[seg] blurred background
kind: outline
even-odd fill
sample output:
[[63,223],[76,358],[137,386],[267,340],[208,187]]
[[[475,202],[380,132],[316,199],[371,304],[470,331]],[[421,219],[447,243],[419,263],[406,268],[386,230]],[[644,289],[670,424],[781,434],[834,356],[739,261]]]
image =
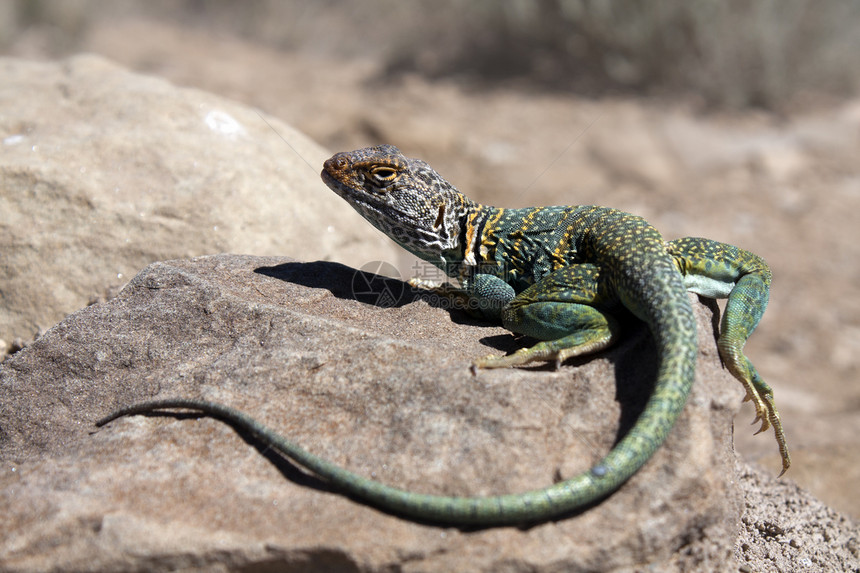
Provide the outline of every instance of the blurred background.
[[[775,273],[770,309],[746,350],[775,391],[795,463],[787,475],[839,510],[860,517],[860,449],[855,438],[860,431],[860,262],[860,3],[849,0],[669,0],[650,2],[611,0],[440,0],[420,3],[395,0],[242,1],[8,0],[0,3],[0,55],[49,61],[82,52],[96,52],[128,68],[237,99],[286,121],[333,152],[380,143],[396,144],[408,155],[422,157],[473,199],[503,206],[600,203],[644,215],[668,237],[703,236],[742,246],[767,258]],[[778,455],[771,435],[751,437],[752,409],[744,407],[734,437],[743,456],[778,474]],[[275,135],[270,145],[284,145]]]
[[[756,107],[780,111],[822,95],[840,97],[855,93],[860,77],[858,65],[860,6],[849,0],[764,0],[760,1],[664,0],[649,3],[618,0],[446,0],[409,4],[395,0],[324,1],[136,0],[16,0],[2,4],[2,46],[5,51],[22,55],[57,56],[93,47],[93,34],[114,20],[149,19],[213,35],[232,35],[272,49],[347,58],[373,58],[380,61],[379,78],[390,78],[413,71],[429,78],[455,78],[485,87],[502,82],[517,82],[521,87],[591,95],[628,94],[696,97],[704,106],[737,108]],[[129,36],[128,43],[145,43],[148,38]],[[151,60],[150,66],[166,65]]]

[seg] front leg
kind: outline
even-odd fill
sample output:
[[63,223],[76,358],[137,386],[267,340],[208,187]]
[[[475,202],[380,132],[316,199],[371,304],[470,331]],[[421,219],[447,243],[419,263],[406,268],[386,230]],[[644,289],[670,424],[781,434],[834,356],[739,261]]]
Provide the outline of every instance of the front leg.
[[411,279],[407,282],[413,287],[426,290],[447,301],[451,308],[465,311],[471,316],[501,323],[502,317],[502,310],[515,296],[515,290],[501,278],[487,274],[476,274],[463,280],[463,287],[459,288],[447,282],[440,284],[416,278]]
[[753,423],[760,421],[761,426],[757,433],[765,431],[772,425],[782,458],[783,474],[789,467],[791,462],[779,415],[775,405],[772,389],[760,376],[752,363],[743,352],[744,345],[758,324],[767,306],[772,273],[764,260],[752,253],[733,246],[706,239],[696,238],[683,238],[667,243],[668,252],[674,257],[688,290],[710,298],[728,298],[721,324],[718,345],[720,355],[727,368],[742,384],[746,391],[745,400],[752,400],[756,410],[756,418]]

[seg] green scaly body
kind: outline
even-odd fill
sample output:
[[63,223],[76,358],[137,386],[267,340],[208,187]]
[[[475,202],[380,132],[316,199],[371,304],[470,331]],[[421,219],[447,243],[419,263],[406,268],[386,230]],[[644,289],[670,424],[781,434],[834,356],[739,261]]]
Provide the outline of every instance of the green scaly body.
[[728,298],[718,344],[724,362],[754,402],[762,431],[773,425],[783,459],[783,472],[791,464],[772,392],[743,353],[743,345],[760,320],[767,303],[771,274],[763,260],[750,252],[705,239],[685,238],[666,243],[657,231],[640,217],[605,207],[588,206],[505,209],[479,205],[462,195],[424,162],[404,157],[391,145],[337,154],[325,163],[322,179],[370,222],[415,255],[435,265],[460,281],[460,289],[447,284],[432,289],[464,305],[471,313],[502,322],[507,329],[542,340],[538,344],[508,356],[483,358],[475,362],[477,368],[511,367],[537,361],[563,362],[567,358],[605,349],[620,337],[617,314],[622,306],[649,325],[659,351],[659,367],[653,393],[634,426],[608,454],[588,471],[549,487],[523,493],[486,497],[443,497],[399,490],[353,473],[317,457],[244,414],[226,406],[197,400],[166,400],[142,403],[119,411],[98,422],[98,426],[121,416],[173,408],[193,409],[223,419],[251,433],[344,492],[398,515],[441,524],[503,525],[534,522],[554,518],[602,499],[632,476],[664,441],[682,410],[694,378],[696,355],[696,326],[687,290],[712,298]]

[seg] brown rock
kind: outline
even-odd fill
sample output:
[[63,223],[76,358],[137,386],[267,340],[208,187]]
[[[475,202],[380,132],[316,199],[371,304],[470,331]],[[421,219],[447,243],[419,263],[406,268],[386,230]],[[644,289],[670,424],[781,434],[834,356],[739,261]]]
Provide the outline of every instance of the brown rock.
[[696,383],[683,415],[664,446],[642,470],[610,498],[573,516],[525,529],[511,527],[471,531],[411,523],[344,497],[216,420],[191,416],[129,417],[97,430],[94,421],[117,407],[153,397],[200,397],[232,405],[249,413],[318,454],[363,474],[411,490],[453,495],[483,495],[542,487],[586,469],[608,450],[640,410],[654,376],[654,349],[644,327],[632,325],[630,335],[616,348],[597,357],[568,364],[557,371],[543,367],[469,373],[470,361],[491,351],[508,351],[520,345],[502,328],[479,324],[421,301],[399,281],[365,283],[351,268],[331,263],[222,255],[152,264],[131,281],[115,299],[76,312],[0,366],[0,567],[5,571],[226,570],[277,569],[521,571],[576,570],[630,571],[647,564],[662,571],[731,570],[742,502],[731,445],[731,418],[742,397],[740,386],[719,366],[709,311],[697,303],[701,349]]
[[395,249],[319,181],[318,173],[328,153],[301,134],[272,118],[264,118],[256,110],[204,92],[178,88],[163,80],[134,74],[95,56],[79,56],[55,64],[0,58],[0,233],[0,340],[26,339],[103,294],[108,285],[122,285],[149,262],[228,251],[271,255],[300,251],[305,259],[336,259],[358,266],[369,260],[392,259]]
[[848,516],[831,509],[789,480],[775,480],[765,471],[745,465],[740,474],[740,484],[744,491],[745,507],[740,534],[736,546],[736,556],[740,562],[749,564],[748,570],[760,573],[780,573],[788,571],[855,572],[860,571],[860,527]]

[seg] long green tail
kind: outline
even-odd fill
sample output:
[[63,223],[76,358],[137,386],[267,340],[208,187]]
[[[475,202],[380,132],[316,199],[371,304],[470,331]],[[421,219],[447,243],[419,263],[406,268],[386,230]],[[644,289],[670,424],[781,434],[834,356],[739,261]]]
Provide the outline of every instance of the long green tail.
[[[654,393],[634,427],[601,462],[588,471],[549,487],[518,494],[483,497],[450,497],[408,492],[361,476],[314,455],[247,415],[233,408],[208,401],[184,399],[168,399],[144,402],[121,409],[95,423],[102,426],[119,417],[148,413],[168,409],[183,409],[194,410],[222,420],[257,437],[265,443],[342,491],[384,511],[426,522],[455,525],[495,526],[537,522],[559,517],[597,501],[614,491],[643,465],[662,443],[683,407],[692,379],[692,373],[679,372],[676,367],[685,363],[687,358],[675,350],[676,359],[662,360]],[[664,341],[658,345],[665,349],[668,344]]]

